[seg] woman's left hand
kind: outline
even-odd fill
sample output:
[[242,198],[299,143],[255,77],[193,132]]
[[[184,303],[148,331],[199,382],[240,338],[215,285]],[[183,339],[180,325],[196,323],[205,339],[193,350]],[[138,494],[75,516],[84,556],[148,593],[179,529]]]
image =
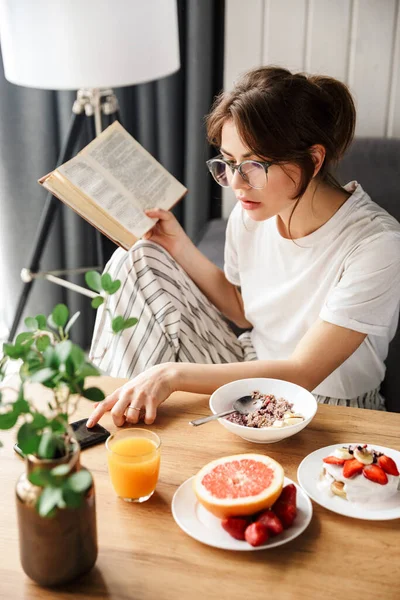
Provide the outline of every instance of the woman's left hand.
[[94,426],[107,411],[111,411],[112,418],[116,426],[122,426],[127,422],[135,425],[139,420],[142,410],[146,412],[144,420],[146,424],[152,424],[156,417],[158,406],[168,398],[175,389],[173,383],[173,374],[176,368],[175,363],[164,363],[152,367],[145,371],[126,383],[104,399],[102,402],[97,403],[96,407],[90,416],[87,422],[87,428]]

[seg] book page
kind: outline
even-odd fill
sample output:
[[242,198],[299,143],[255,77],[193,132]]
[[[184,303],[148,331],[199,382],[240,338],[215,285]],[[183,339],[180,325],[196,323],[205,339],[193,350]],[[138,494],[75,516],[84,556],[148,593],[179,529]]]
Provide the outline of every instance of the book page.
[[155,207],[169,209],[185,194],[186,188],[152,157],[117,121],[110,126],[75,157],[57,170],[97,203],[137,237],[140,237],[153,226],[155,221],[147,217],[143,210]]
[[139,209],[135,205],[126,193],[122,193],[114,183],[105,174],[94,169],[90,162],[83,155],[79,155],[57,169],[63,175],[85,194],[91,198],[136,237],[139,238],[154,225],[154,221],[148,217]]
[[62,176],[55,170],[52,174],[44,178],[41,182],[44,187],[65,203],[82,217],[86,219],[90,224],[98,228],[102,233],[110,238],[113,242],[127,250],[136,242],[138,238],[124,227],[122,223],[113,218],[111,215],[98,204],[93,202],[90,198],[83,194],[81,189],[78,190],[69,180]]

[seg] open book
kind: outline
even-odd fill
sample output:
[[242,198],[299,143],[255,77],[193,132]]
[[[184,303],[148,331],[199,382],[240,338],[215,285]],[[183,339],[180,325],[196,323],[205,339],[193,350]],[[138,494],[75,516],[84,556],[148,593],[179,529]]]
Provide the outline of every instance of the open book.
[[117,244],[127,250],[146,232],[151,229],[156,221],[145,214],[144,210],[154,208],[169,209],[180,200],[188,190],[177,180],[123,128],[119,122],[115,121],[73,158],[39,180],[44,187]]

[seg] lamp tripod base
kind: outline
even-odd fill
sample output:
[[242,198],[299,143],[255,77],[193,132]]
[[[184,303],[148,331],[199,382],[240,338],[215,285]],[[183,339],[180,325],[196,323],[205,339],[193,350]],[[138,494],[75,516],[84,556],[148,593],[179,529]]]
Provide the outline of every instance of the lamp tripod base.
[[[44,278],[69,289],[87,296],[92,297],[97,295],[87,289],[60,278],[56,275],[81,273],[91,270],[103,270],[104,264],[101,233],[96,230],[96,252],[99,266],[93,267],[45,272],[39,272],[43,252],[56,216],[61,204],[50,192],[47,197],[37,230],[28,267],[22,269],[21,274],[23,285],[19,298],[12,325],[9,332],[8,341],[13,341],[35,280],[39,278]],[[72,115],[68,132],[57,162],[57,167],[64,163],[72,158],[85,125],[89,127],[89,136],[91,141],[102,132],[103,114],[108,121],[107,126],[116,120],[120,120],[118,101],[112,89],[79,89],[72,110]]]

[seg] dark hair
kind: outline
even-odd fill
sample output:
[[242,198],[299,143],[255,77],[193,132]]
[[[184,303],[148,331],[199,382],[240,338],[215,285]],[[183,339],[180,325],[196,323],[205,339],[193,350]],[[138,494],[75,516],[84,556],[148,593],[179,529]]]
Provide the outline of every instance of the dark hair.
[[319,143],[325,148],[326,154],[325,159],[317,176],[319,180],[325,181],[336,187],[340,185],[330,173],[330,169],[343,155],[353,139],[356,118],[354,102],[346,85],[331,77],[300,73],[294,74],[284,68],[269,66],[254,69],[244,74],[236,83],[232,91],[222,93],[216,98],[210,113],[206,119],[208,139],[211,144],[220,147],[222,128],[226,120],[232,119],[244,144],[256,155],[265,159],[283,163],[290,162],[299,166],[301,171],[301,179],[294,199],[299,200],[307,188],[313,176],[315,166],[310,147]]

